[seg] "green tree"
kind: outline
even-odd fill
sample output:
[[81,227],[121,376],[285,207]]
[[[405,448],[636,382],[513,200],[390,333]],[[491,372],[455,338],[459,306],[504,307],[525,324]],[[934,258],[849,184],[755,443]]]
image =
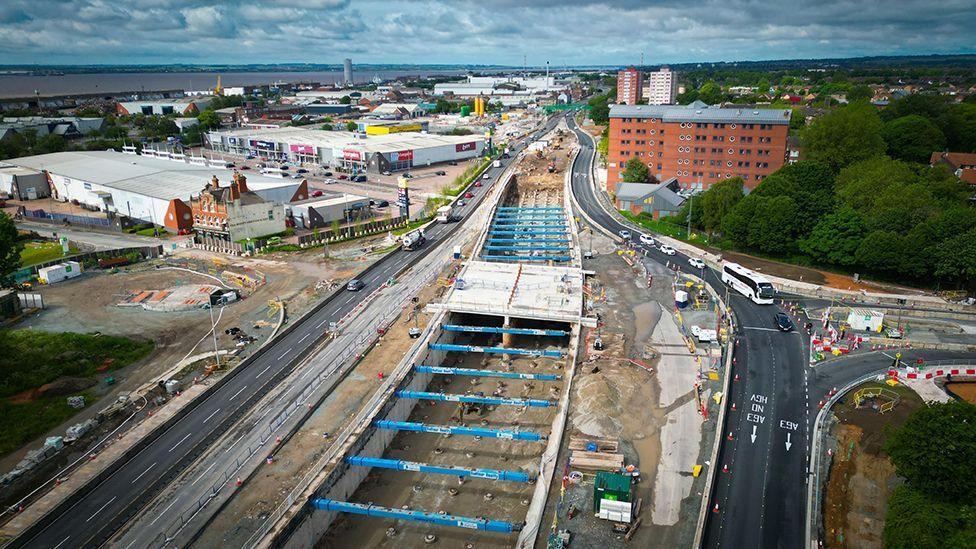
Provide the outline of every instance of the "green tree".
[[894,430],[886,441],[885,449],[900,476],[904,477],[912,488],[937,501],[970,504],[976,503],[976,475],[972,475],[970,469],[972,463],[976,463],[976,406],[961,401],[951,401],[947,403],[934,403],[914,411],[901,427]]
[[945,240],[934,249],[935,261],[935,268],[934,273],[938,278],[965,285],[970,289],[976,288],[976,229],[970,229],[969,231]]
[[681,105],[686,105],[691,103],[699,99],[699,94],[698,90],[689,88],[684,93],[676,95],[676,102]]
[[595,125],[604,125],[609,123],[609,107],[608,102],[612,99],[609,93],[591,98],[587,103],[590,107],[589,116]]
[[863,103],[855,103],[835,110],[828,113],[805,128],[801,135],[807,158],[827,164],[834,168],[840,168],[861,160],[884,154],[886,146],[881,134],[883,124],[873,106]]
[[710,81],[702,86],[698,91],[698,99],[710,105],[720,104],[724,99],[724,95],[720,86],[714,82]]
[[972,508],[962,508],[928,497],[919,490],[907,485],[901,485],[894,489],[888,502],[883,533],[883,546],[888,549],[919,549],[957,547],[973,547],[974,522],[972,518]]
[[16,225],[12,217],[4,212],[0,212],[0,285],[6,287],[12,285],[13,281],[12,275],[21,266],[21,253],[24,247],[24,243],[19,237]]
[[333,124],[329,123],[325,123],[320,126],[320,129],[326,131],[331,131],[334,129]]
[[875,273],[884,274],[893,274],[899,271],[903,255],[904,242],[901,236],[896,232],[878,230],[868,233],[861,242],[855,254],[856,264],[864,267]]
[[850,90],[847,92],[846,97],[847,101],[851,103],[858,102],[866,102],[871,100],[873,96],[873,92],[870,86],[862,84],[852,86]]
[[805,115],[802,109],[796,108],[792,109],[790,118],[789,129],[791,133],[801,130],[806,124]]
[[947,104],[946,100],[943,96],[936,94],[910,94],[893,101],[881,112],[881,117],[884,121],[888,121],[911,115],[919,115],[934,121],[939,118],[946,112]]
[[759,196],[754,215],[749,224],[749,246],[768,254],[778,255],[788,252],[795,244],[794,222],[797,216],[797,204],[790,196],[779,196],[770,198]]
[[356,132],[358,129],[358,125],[354,122],[349,120],[346,124],[346,130],[350,132]]
[[198,123],[205,129],[211,129],[218,128],[220,124],[220,119],[214,110],[210,109],[206,109],[197,116]]
[[886,143],[889,155],[895,158],[911,162],[928,163],[932,152],[941,151],[946,143],[946,139],[942,132],[932,121],[919,115],[910,115],[889,121],[884,124],[882,134]]
[[862,218],[858,213],[848,206],[844,206],[836,211],[823,217],[816,225],[810,235],[799,242],[800,249],[817,261],[827,264],[850,266],[855,263],[855,255],[864,233],[864,227]]
[[857,211],[866,215],[873,207],[875,201],[882,191],[889,187],[904,186],[915,181],[916,174],[908,164],[882,156],[877,156],[851,165],[841,170],[836,179],[836,196],[840,203],[849,205]]
[[605,167],[606,161],[608,155],[609,143],[609,126],[606,126],[603,131],[597,145],[597,150],[600,156],[602,162]]
[[625,169],[621,174],[621,178],[623,182],[640,183],[647,182],[650,175],[647,165],[637,158],[633,156],[625,165]]
[[346,95],[341,98],[340,97],[339,103],[345,105],[349,105],[352,103],[352,99],[350,96]]
[[750,224],[754,216],[761,197],[753,194],[746,196],[736,204],[722,220],[722,228],[723,234],[731,240],[736,246],[743,247],[748,247],[750,240]]
[[[946,136],[948,149],[955,152],[976,152],[976,104],[968,102],[949,106],[946,113],[935,121]],[[970,95],[969,98],[976,97],[976,95]]]
[[32,154],[44,154],[65,151],[68,145],[67,141],[63,136],[56,134],[48,134],[38,139],[32,150]]
[[702,193],[694,199],[699,209],[701,217],[700,226],[710,234],[721,229],[723,219],[744,197],[743,187],[745,182],[740,178],[736,177],[718,182],[710,186],[708,190]]

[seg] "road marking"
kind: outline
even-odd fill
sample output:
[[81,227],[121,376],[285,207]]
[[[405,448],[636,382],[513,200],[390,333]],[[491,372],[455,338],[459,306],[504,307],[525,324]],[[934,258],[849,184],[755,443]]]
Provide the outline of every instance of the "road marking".
[[285,351],[282,355],[278,357],[278,360],[281,360],[292,351],[292,348],[290,348],[286,351]]
[[102,506],[93,514],[86,520],[86,523],[93,519],[96,516],[110,504],[118,497],[114,496]]
[[245,385],[229,399],[231,401],[235,399],[247,386]]
[[789,451],[791,447],[792,443],[791,442],[791,433],[787,432],[787,439],[785,444],[786,446],[786,450]]
[[191,484],[191,486],[203,478],[216,464],[216,462],[213,462],[205,471],[198,476],[196,480],[194,480]]
[[328,322],[329,319],[327,318],[323,320],[323,321],[316,325],[316,328],[319,328],[327,322]]
[[757,436],[757,425],[754,424],[753,427],[751,437],[751,442],[754,444],[756,440]]
[[247,434],[248,433],[245,433],[231,445],[227,448],[226,452],[230,452],[237,444],[243,440]]
[[134,479],[133,478],[132,484],[133,484],[137,481],[143,476],[157,464],[155,461],[152,465],[151,465],[144,471]]
[[311,335],[311,333],[308,333],[302,337],[299,341],[299,343],[301,343]]
[[781,332],[781,330],[777,329],[763,327],[743,326],[739,329],[744,329],[761,331],[776,332]]
[[174,450],[188,438],[192,433],[189,433],[186,435],[169,450],[170,453]]
[[203,423],[207,423],[214,415],[220,411],[219,407],[218,409],[215,410],[203,420]]
[[167,511],[179,500],[179,497],[177,497],[161,512],[150,522],[150,526],[152,526],[160,517],[164,516]]
[[60,542],[56,545],[55,545],[53,549],[57,549],[63,545],[69,538],[70,540],[70,536],[68,536],[65,538]]
[[268,371],[273,364],[269,364],[265,369],[258,373],[255,377],[258,378]]

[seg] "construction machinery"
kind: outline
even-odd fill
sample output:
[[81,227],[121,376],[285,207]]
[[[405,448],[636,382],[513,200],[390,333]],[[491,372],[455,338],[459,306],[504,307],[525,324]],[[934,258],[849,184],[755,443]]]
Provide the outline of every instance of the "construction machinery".
[[422,228],[418,228],[404,235],[401,242],[403,250],[412,251],[420,248],[426,241],[424,232]]

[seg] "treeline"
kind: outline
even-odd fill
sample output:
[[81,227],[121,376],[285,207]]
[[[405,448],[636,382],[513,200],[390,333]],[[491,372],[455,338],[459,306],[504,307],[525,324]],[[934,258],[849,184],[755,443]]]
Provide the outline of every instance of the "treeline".
[[804,128],[801,135],[807,160],[782,167],[745,196],[742,179],[734,178],[715,184],[695,198],[674,221],[686,222],[690,211],[692,224],[716,238],[718,245],[753,252],[791,262],[837,268],[850,272],[868,273],[885,279],[931,285],[935,282],[958,287],[976,287],[976,211],[970,201],[974,191],[943,166],[928,167],[927,157],[947,143],[957,150],[973,151],[976,146],[976,105],[954,105],[911,97],[895,103],[880,114],[864,102],[837,109]]

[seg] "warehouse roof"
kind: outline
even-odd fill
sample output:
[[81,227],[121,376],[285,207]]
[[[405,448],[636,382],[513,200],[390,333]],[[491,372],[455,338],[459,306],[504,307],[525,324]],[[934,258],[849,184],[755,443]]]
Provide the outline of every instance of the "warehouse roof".
[[329,131],[296,127],[283,127],[281,128],[264,128],[258,129],[250,128],[221,132],[225,136],[284,143],[309,145],[324,148],[353,149],[371,152],[386,153],[412,149],[420,149],[448,145],[454,145],[476,141],[483,141],[485,137],[476,135],[459,136],[424,134],[411,132],[364,136],[356,133],[341,131]]
[[610,118],[659,118],[665,122],[706,122],[729,123],[736,122],[745,123],[788,124],[790,120],[791,109],[721,108],[707,105],[699,100],[688,105],[611,105],[610,112]]
[[[199,194],[214,175],[222,182],[230,183],[234,171],[221,168],[201,166],[179,161],[151,158],[111,151],[68,151],[6,160],[8,164],[36,170],[45,170],[51,173],[77,180],[166,200]],[[247,175],[247,185],[252,190],[262,190],[272,188],[297,186],[300,182],[256,175]]]

